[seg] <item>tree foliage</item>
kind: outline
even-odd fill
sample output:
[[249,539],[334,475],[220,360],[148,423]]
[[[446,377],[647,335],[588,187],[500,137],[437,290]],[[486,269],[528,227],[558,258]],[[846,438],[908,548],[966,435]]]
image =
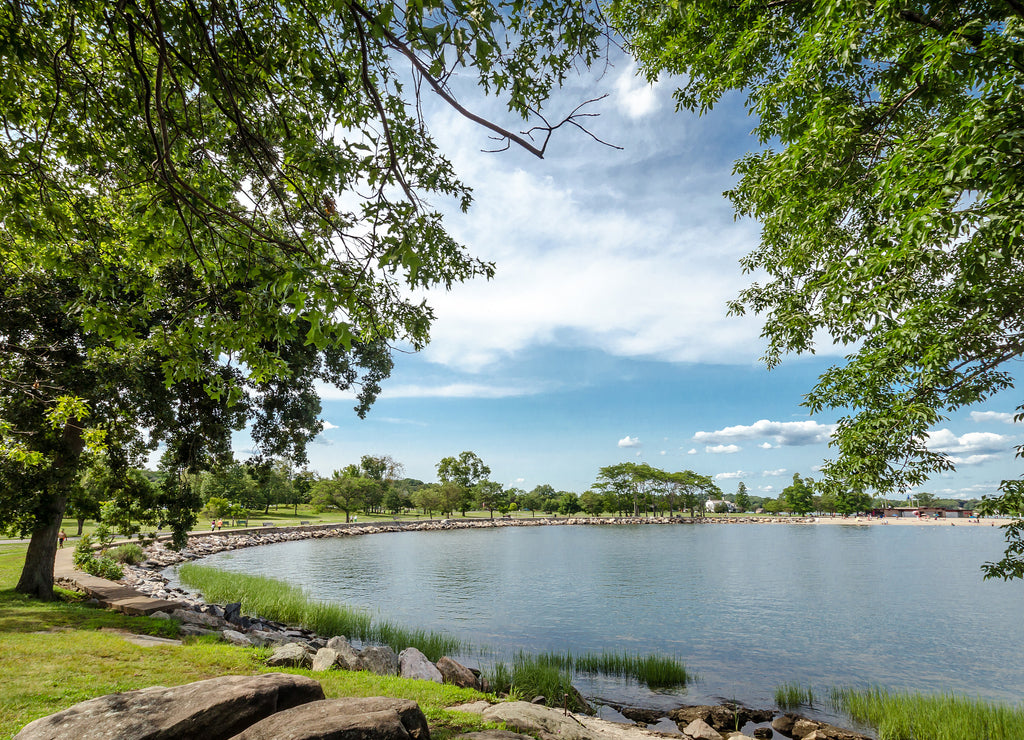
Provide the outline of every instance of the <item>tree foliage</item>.
[[49,597],[57,527],[86,448],[117,450],[121,469],[161,441],[168,446],[159,512],[181,539],[201,502],[192,487],[196,470],[229,453],[230,433],[248,422],[261,454],[303,462],[304,445],[320,431],[317,382],[355,390],[362,416],[391,370],[390,346],[422,347],[427,340],[432,310],[413,293],[494,272],[448,234],[429,198],[451,198],[466,209],[471,197],[435,144],[420,113],[419,92],[429,88],[454,109],[491,129],[506,144],[513,141],[541,155],[554,126],[537,119],[534,142],[474,115],[453,96],[446,80],[466,71],[486,93],[501,95],[512,114],[529,118],[576,62],[590,63],[601,50],[602,21],[596,4],[541,0],[513,4],[442,2],[422,4],[265,0],[173,0],[161,3],[15,0],[0,10],[0,402],[0,520],[33,538],[19,590]]
[[857,491],[902,492],[955,465],[950,457],[928,447],[928,432],[951,412],[989,398],[1014,384],[1009,362],[1024,355],[1024,186],[1024,3],[908,3],[898,0],[853,0],[839,4],[719,0],[615,0],[611,11],[649,77],[667,71],[685,80],[676,95],[680,107],[704,113],[730,91],[743,90],[762,148],[736,162],[739,183],[728,194],[740,215],[756,218],[762,226],[760,246],[743,261],[744,270],[766,276],[733,301],[731,311],[763,313],[768,365],[775,366],[785,354],[811,352],[822,338],[850,347],[845,362],[828,369],[805,399],[812,412],[833,408],[844,412],[832,441],[838,454],[824,469],[825,476]]

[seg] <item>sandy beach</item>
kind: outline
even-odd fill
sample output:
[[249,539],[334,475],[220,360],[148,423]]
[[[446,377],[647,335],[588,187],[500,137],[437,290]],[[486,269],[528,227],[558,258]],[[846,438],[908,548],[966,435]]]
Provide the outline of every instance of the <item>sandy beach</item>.
[[890,517],[883,518],[862,516],[858,517],[825,516],[813,518],[815,524],[831,524],[877,526],[953,526],[976,527],[1000,526],[1011,520],[1007,519],[978,518],[946,518]]

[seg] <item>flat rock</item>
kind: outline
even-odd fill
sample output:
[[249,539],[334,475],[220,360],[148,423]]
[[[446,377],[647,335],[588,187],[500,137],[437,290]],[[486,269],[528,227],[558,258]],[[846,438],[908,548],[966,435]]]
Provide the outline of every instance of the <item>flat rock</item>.
[[[489,706],[481,712],[484,719],[495,722],[504,722],[511,730],[531,735],[542,740],[645,740],[651,738],[664,738],[669,736],[629,725],[579,715],[527,702],[505,702]],[[479,703],[458,706],[460,711],[472,711]]]
[[252,640],[243,633],[232,629],[226,629],[221,631],[221,636],[224,641],[234,645],[245,647],[249,647],[254,644]]
[[205,740],[227,740],[249,726],[277,712],[324,698],[323,690],[318,682],[303,676],[273,673],[254,676],[224,676],[175,687],[155,687],[94,698],[28,724],[15,737],[19,740],[166,740],[173,738],[201,738]]
[[695,740],[724,740],[723,736],[715,729],[701,719],[695,719],[682,730],[684,735]]
[[376,740],[429,740],[430,736],[426,718],[415,701],[382,697],[354,697],[311,702],[273,715],[251,726],[235,736],[232,740]]

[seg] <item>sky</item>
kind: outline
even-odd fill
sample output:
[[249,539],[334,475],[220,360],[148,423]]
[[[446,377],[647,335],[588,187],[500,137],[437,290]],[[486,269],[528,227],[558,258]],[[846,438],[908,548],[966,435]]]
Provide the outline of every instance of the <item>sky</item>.
[[[820,345],[815,356],[791,356],[770,372],[760,361],[764,347],[759,316],[727,317],[726,303],[757,276],[743,275],[738,260],[758,245],[757,222],[736,219],[723,193],[734,183],[733,161],[758,147],[740,97],[728,97],[706,116],[674,111],[672,80],[649,86],[625,58],[600,75],[572,79],[545,111],[555,121],[581,101],[608,94],[586,109],[600,115],[586,120],[593,133],[614,149],[569,126],[555,133],[543,160],[515,148],[495,154],[488,132],[432,99],[424,106],[433,135],[461,178],[473,188],[474,204],[466,215],[452,203],[432,201],[447,217],[447,228],[476,256],[496,263],[497,275],[426,295],[436,314],[429,347],[417,354],[398,353],[394,372],[364,421],[354,415],[352,394],[322,389],[324,430],[309,449],[310,467],[325,475],[368,454],[393,456],[411,477],[434,482],[439,459],[472,450],[491,468],[491,480],[529,490],[544,483],[578,493],[594,484],[600,467],[629,460],[673,471],[689,469],[713,477],[726,494],[743,481],[754,495],[777,496],[796,474],[813,477],[828,453],[828,437],[838,413],[810,416],[800,402],[821,372],[841,358],[841,348]],[[1012,423],[1014,395],[1008,394],[955,414],[932,432],[932,445],[958,460],[958,469],[918,488],[945,497],[970,498],[994,492],[1000,479],[1019,475],[1012,448],[1024,437]],[[458,87],[462,104],[511,128],[525,128],[493,101]],[[241,434],[235,445],[243,457],[248,441]]]

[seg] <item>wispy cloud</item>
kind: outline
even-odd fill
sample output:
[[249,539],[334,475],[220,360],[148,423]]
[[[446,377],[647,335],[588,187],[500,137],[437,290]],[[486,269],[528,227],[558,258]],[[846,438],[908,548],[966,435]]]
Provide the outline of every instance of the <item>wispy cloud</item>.
[[709,446],[705,446],[705,452],[713,454],[732,454],[740,451],[742,448],[734,444],[725,445],[724,443],[719,445]]
[[[385,384],[378,399],[445,398],[463,398],[494,399],[531,396],[541,391],[538,387],[499,385],[480,383],[457,382],[437,385],[417,384]],[[340,390],[332,386],[318,385],[318,391],[322,400],[352,400],[356,398],[356,392],[349,390]]]
[[766,438],[770,438],[779,446],[800,446],[827,442],[836,425],[824,425],[812,420],[796,422],[782,422],[763,419],[749,425],[737,425],[710,432],[702,431],[696,433],[692,439],[696,442],[709,444]]
[[720,473],[714,476],[715,480],[733,480],[749,476],[750,473],[740,470],[737,471]]
[[761,473],[763,477],[777,477],[785,475],[787,473],[787,469],[783,468],[771,470],[765,470]]
[[971,420],[978,423],[989,422],[997,422],[1009,424],[1014,424],[1014,414],[1007,412],[983,411],[971,411],[970,416]]
[[981,454],[992,454],[1005,452],[1011,447],[1011,436],[987,432],[973,432],[958,436],[948,429],[942,429],[927,433],[926,446],[932,451],[952,455],[964,455],[973,456]]

